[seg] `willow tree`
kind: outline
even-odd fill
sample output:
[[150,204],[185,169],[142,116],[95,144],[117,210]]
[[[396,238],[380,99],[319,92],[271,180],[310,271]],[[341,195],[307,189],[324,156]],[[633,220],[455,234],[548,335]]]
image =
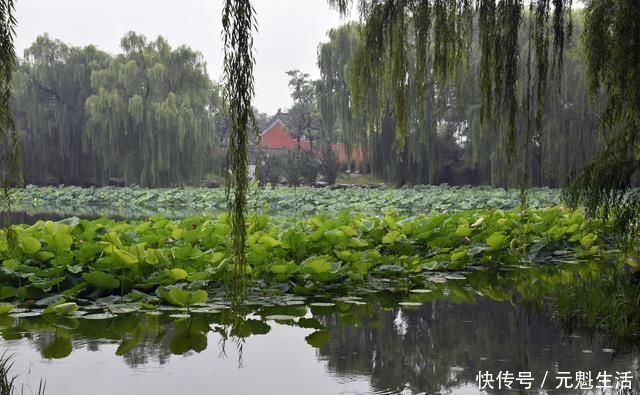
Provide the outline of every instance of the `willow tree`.
[[600,124],[606,146],[593,163],[576,176],[574,184],[565,192],[570,201],[575,204],[583,203],[590,213],[606,218],[613,216],[616,220],[618,230],[625,235],[637,235],[640,228],[638,221],[640,214],[640,193],[631,189],[634,177],[640,169],[640,39],[640,2],[633,0],[591,0],[586,2],[585,30],[584,37],[589,80],[593,100],[604,98],[606,105]]
[[214,88],[206,73],[204,61],[201,54],[184,46],[173,49],[162,36],[151,42],[143,36],[131,32],[124,36],[120,43],[124,53],[115,57],[105,69],[94,71],[91,76],[91,84],[95,93],[86,100],[87,130],[92,147],[102,160],[100,178],[121,177],[128,183],[135,183],[145,186],[176,185],[201,178],[202,164],[214,149],[214,120],[208,108]]
[[353,22],[330,30],[327,34],[329,41],[319,45],[317,62],[320,72],[321,78],[318,84],[317,94],[318,108],[324,128],[330,135],[332,140],[335,133],[341,139],[345,146],[346,153],[350,155],[355,146],[364,147],[368,141],[364,135],[363,119],[356,117],[352,107],[352,95],[349,86],[349,72],[348,67],[359,39],[358,30],[358,24]]
[[[532,22],[528,33],[532,46],[525,56],[526,93],[521,97],[518,84],[521,73],[521,50],[518,39],[526,8],[525,1],[521,0],[370,0],[358,2],[363,25],[360,31],[361,41],[354,53],[350,83],[355,111],[364,115],[370,135],[384,136],[384,128],[393,128],[393,142],[397,156],[405,168],[411,164],[411,150],[415,153],[417,145],[411,144],[407,148],[407,139],[422,132],[421,141],[425,142],[430,139],[429,133],[435,129],[432,110],[434,106],[444,112],[450,106],[445,93],[452,81],[470,73],[472,48],[479,48],[478,82],[480,94],[480,119],[484,130],[500,131],[498,150],[505,152],[508,159],[526,156],[533,128],[542,125],[539,121],[549,73],[561,74],[565,40],[572,32],[571,20],[567,15],[572,3],[567,0],[540,0],[527,2]],[[523,113],[536,119],[528,127],[518,129],[518,115]],[[348,10],[351,1],[335,0],[330,2],[342,12]],[[516,141],[522,141],[524,148],[516,147]],[[414,115],[417,122],[411,123]],[[388,126],[392,117],[393,124]]]
[[15,70],[16,56],[14,45],[15,30],[16,24],[14,4],[14,0],[0,0],[0,180],[2,187],[3,198],[10,206],[11,200],[11,187],[20,183],[19,160],[20,151],[19,138],[13,119],[10,107],[12,78]]
[[72,47],[45,35],[39,37],[25,52],[24,58],[19,64],[13,87],[12,107],[17,128],[20,132],[23,149],[22,160],[22,173],[26,182],[37,184],[48,183],[81,184],[95,178],[96,174],[96,152],[90,149],[89,141],[85,129],[86,118],[84,108],[86,99],[93,94],[91,83],[92,72],[107,67],[111,57],[93,46],[88,46],[84,48]]
[[[500,132],[488,118],[483,120],[479,82],[481,54],[477,45],[473,45],[465,70],[451,75],[443,82],[438,82],[432,66],[418,72],[416,61],[416,43],[413,26],[407,30],[407,88],[405,93],[408,106],[407,117],[408,133],[399,156],[393,146],[395,139],[395,118],[388,89],[382,99],[379,93],[385,85],[367,84],[365,92],[359,92],[357,84],[365,72],[357,64],[359,51],[365,51],[369,45],[363,43],[366,27],[353,22],[327,32],[329,40],[319,46],[318,59],[323,89],[318,99],[325,126],[335,123],[340,130],[339,135],[347,145],[358,144],[366,149],[371,171],[389,183],[469,183],[502,186],[518,184],[525,169],[509,165],[508,135]],[[524,147],[527,139],[530,143],[529,153],[516,151],[520,165],[527,161],[528,185],[562,186],[570,170],[580,169],[592,158],[596,139],[596,115],[598,107],[590,111],[585,67],[580,56],[579,36],[582,30],[582,13],[573,11],[573,34],[566,38],[562,74],[546,73],[545,83],[559,89],[548,89],[536,109],[536,92],[531,91],[537,84],[536,75],[528,76],[526,62],[520,62],[517,84],[519,102],[530,101],[530,111],[519,111],[515,119],[516,129],[526,131],[528,121],[530,134],[520,133],[514,138],[514,147]],[[531,35],[536,15],[525,10],[518,34],[519,57],[526,60],[532,47]],[[381,121],[379,125],[370,115],[379,110]],[[533,110],[540,110],[544,115],[536,126],[536,115]],[[421,72],[426,83],[417,84]],[[433,57],[433,47],[428,47],[428,55]]]

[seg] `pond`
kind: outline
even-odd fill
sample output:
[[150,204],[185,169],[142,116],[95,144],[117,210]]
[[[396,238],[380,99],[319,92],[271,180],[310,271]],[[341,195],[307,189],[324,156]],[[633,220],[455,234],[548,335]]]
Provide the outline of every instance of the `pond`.
[[[252,291],[244,309],[232,309],[219,294],[189,313],[169,306],[145,312],[114,298],[88,306],[73,316],[64,317],[19,310],[0,318],[0,347],[15,355],[14,373],[27,394],[44,379],[47,394],[173,394],[177,393],[358,394],[416,394],[427,393],[480,394],[477,372],[501,373],[510,372],[516,376],[531,372],[533,393],[546,393],[559,385],[562,371],[571,373],[571,386],[578,372],[591,372],[595,394],[596,376],[603,373],[631,372],[635,378],[640,364],[640,354],[635,347],[622,346],[603,336],[568,330],[552,317],[543,297],[548,284],[585,270],[580,264],[539,269],[502,271],[476,270],[465,273],[428,275],[429,287],[398,293],[399,284],[375,283],[351,296],[325,294],[309,297]],[[589,393],[563,388],[558,393]],[[500,393],[496,380],[490,393]],[[514,381],[512,388],[524,388]]]
[[[578,214],[551,205],[558,200],[556,191],[535,191],[537,209],[527,216],[529,244],[527,259],[521,260],[514,254],[521,224],[518,211],[508,211],[519,200],[512,191],[444,187],[337,191],[298,188],[261,192],[269,213],[287,217],[252,217],[261,232],[252,245],[254,277],[244,306],[232,307],[219,287],[223,281],[222,258],[230,253],[217,237],[220,220],[204,216],[182,219],[189,215],[224,211],[222,191],[125,189],[29,188],[23,190],[18,211],[0,216],[0,227],[12,223],[26,224],[78,216],[55,224],[21,227],[22,249],[0,267],[7,281],[0,285],[0,298],[17,306],[7,314],[0,313],[0,349],[13,357],[18,393],[36,393],[41,381],[46,383],[46,394],[199,394],[203,393],[328,394],[471,394],[515,392],[540,393],[638,393],[640,351],[633,341],[585,330],[565,318],[576,316],[577,306],[562,290],[601,276],[622,255]],[[173,301],[157,290],[207,288],[208,300],[189,309],[170,306]],[[612,302],[606,286],[595,292],[587,284],[586,303],[598,304],[591,322]],[[142,251],[135,270],[114,258],[113,244],[129,253]],[[79,311],[61,313],[50,308],[64,301],[77,303]],[[590,373],[592,390],[569,388]],[[150,260],[151,252],[174,257],[163,264]],[[125,268],[131,274],[139,268],[150,272],[125,282]],[[155,213],[181,220],[167,221],[159,217],[137,222]],[[116,282],[116,286],[92,277],[97,273]],[[396,217],[390,207],[414,218]],[[57,231],[66,231],[72,238],[54,237]],[[106,217],[123,222],[83,220]],[[97,231],[104,227],[117,233]]]

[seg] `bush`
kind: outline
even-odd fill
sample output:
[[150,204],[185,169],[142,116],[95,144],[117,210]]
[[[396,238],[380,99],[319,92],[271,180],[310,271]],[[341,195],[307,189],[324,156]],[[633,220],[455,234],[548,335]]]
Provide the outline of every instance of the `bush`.
[[329,144],[324,144],[320,164],[321,173],[328,184],[333,185],[336,181],[339,168],[338,157]]
[[274,154],[269,156],[265,155],[261,155],[259,160],[260,166],[257,173],[258,181],[261,187],[265,187],[267,183],[270,183],[273,189],[280,181],[281,177],[285,174],[284,161],[282,155]]
[[316,158],[311,151],[299,151],[297,156],[298,160],[298,164],[300,175],[302,182],[306,185],[314,185],[317,180],[320,167],[319,161]]

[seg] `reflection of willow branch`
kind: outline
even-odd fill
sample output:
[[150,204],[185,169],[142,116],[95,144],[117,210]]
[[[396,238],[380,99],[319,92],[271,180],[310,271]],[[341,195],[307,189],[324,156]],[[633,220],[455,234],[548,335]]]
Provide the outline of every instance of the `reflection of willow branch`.
[[245,342],[243,338],[234,334],[234,329],[240,326],[244,322],[245,318],[244,314],[236,313],[234,309],[232,309],[233,318],[231,324],[216,327],[214,331],[220,334],[221,337],[218,343],[220,349],[219,358],[227,358],[226,347],[227,341],[231,340],[235,345],[238,356],[238,368],[243,368],[243,350]]
[[233,338],[235,345],[236,343],[236,347],[238,354],[238,368],[243,368],[243,356],[244,338],[235,337]]

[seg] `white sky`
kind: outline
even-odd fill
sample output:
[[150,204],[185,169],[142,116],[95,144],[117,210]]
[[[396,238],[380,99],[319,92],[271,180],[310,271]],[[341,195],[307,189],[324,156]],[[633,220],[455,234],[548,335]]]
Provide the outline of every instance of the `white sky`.
[[[165,36],[173,47],[185,44],[203,53],[208,65],[210,77],[215,80],[220,79],[223,59],[221,13],[223,0],[18,0],[16,5],[18,24],[16,44],[19,56],[30,46],[38,35],[48,32],[51,37],[76,46],[95,44],[101,49],[111,53],[119,52],[119,40],[125,33],[132,30],[154,40],[159,35]],[[256,91],[255,105],[260,111],[272,114],[291,105],[286,70],[299,69],[315,78],[319,76],[316,61],[316,52],[318,44],[325,41],[328,30],[345,22],[336,11],[329,7],[326,0],[253,0],[257,15],[259,32],[255,37],[256,63],[255,75]],[[353,11],[350,18],[357,18],[357,13]]]

